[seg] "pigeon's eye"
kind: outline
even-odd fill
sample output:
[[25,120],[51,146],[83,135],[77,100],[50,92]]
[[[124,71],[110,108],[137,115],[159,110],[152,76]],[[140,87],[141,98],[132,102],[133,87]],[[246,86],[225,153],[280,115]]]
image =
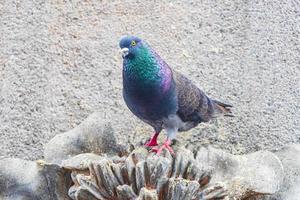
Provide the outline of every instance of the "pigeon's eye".
[[131,43],[132,46],[135,46],[136,44],[137,43],[133,40]]

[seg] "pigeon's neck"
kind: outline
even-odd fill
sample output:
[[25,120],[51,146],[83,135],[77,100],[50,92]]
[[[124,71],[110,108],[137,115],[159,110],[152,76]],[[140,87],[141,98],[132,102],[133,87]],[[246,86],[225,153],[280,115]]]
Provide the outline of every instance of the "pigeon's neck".
[[141,48],[138,54],[136,54],[133,58],[127,59],[124,60],[124,75],[129,79],[135,81],[137,81],[142,84],[143,83],[147,84],[147,83],[151,84],[158,83],[162,80],[162,74],[160,73],[161,69],[161,67],[153,54],[149,49],[145,48]]

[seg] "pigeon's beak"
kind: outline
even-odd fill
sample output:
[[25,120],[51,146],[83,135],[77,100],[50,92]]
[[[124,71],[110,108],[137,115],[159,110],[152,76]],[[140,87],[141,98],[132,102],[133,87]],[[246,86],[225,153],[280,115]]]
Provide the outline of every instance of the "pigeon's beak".
[[122,57],[125,58],[129,53],[129,49],[127,48],[123,48],[119,51],[122,53]]

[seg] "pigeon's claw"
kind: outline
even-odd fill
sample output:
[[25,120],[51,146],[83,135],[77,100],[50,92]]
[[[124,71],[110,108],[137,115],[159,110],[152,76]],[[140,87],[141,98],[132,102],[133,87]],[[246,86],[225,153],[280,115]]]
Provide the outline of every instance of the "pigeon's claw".
[[160,155],[163,150],[164,149],[168,150],[172,155],[176,155],[175,154],[174,150],[170,147],[171,143],[172,143],[170,139],[166,139],[162,146],[158,148],[152,148],[152,151],[157,153],[158,157]]
[[157,140],[157,136],[158,138],[159,133],[154,133],[154,134],[150,139],[149,141],[145,143],[145,146],[148,147],[157,146],[158,145]]

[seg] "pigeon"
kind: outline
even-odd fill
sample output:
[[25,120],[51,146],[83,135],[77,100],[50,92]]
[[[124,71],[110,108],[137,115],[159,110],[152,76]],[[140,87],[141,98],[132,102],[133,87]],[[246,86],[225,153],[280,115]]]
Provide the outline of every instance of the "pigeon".
[[[232,116],[231,111],[232,106],[210,98],[186,77],[182,74],[170,68],[168,64],[153,50],[147,42],[135,36],[124,36],[119,43],[121,50],[123,61],[123,97],[126,104],[130,111],[140,119],[154,128],[155,133],[151,137],[146,143],[145,146],[149,147],[159,155],[164,149],[168,150],[171,154],[175,154],[171,146],[172,142],[176,137],[177,132],[187,131],[195,127],[200,123],[210,121],[211,119],[221,115],[228,116]],[[159,148],[157,140],[160,133],[165,128],[168,137]]]

